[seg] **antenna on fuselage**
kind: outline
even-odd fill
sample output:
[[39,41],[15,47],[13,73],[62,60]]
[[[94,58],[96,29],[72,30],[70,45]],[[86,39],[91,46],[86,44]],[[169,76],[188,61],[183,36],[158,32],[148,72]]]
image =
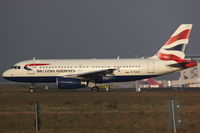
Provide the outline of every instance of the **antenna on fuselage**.
[[138,49],[134,49],[135,57],[137,60],[138,56]]

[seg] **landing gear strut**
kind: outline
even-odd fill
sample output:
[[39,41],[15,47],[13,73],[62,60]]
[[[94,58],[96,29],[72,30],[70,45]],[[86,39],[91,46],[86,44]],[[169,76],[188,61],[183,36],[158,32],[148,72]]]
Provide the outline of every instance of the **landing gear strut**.
[[46,84],[45,89],[46,92],[48,90],[48,86]]

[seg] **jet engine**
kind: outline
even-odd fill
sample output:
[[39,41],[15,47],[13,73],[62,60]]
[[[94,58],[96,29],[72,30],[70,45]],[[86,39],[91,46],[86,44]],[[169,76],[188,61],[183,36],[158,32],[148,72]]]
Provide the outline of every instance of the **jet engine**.
[[57,85],[58,89],[74,89],[83,88],[87,86],[88,85],[87,81],[81,80],[82,79],[68,78],[57,78]]

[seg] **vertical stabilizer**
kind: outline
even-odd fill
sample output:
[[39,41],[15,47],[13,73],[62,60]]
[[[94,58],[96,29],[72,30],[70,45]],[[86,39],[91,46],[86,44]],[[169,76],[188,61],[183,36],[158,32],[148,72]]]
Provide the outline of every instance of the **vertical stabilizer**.
[[161,60],[176,60],[174,61],[180,60],[185,58],[185,51],[187,44],[188,44],[191,31],[192,27],[192,24],[181,24],[177,29],[171,36],[167,41],[156,54],[156,55],[153,56],[153,58],[157,58]]

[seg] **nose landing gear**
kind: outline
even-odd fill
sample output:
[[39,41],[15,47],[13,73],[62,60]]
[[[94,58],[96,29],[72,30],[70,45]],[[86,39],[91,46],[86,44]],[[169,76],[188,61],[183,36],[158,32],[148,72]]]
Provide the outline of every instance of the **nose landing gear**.
[[46,84],[45,89],[45,91],[48,91],[48,86]]
[[[29,92],[32,93],[36,91],[35,84],[36,83],[31,83],[31,85],[29,89]],[[46,84],[45,88],[45,92],[47,92],[49,88],[48,87]]]
[[36,84],[32,83],[29,89],[29,92],[32,93],[35,91],[35,85]]

